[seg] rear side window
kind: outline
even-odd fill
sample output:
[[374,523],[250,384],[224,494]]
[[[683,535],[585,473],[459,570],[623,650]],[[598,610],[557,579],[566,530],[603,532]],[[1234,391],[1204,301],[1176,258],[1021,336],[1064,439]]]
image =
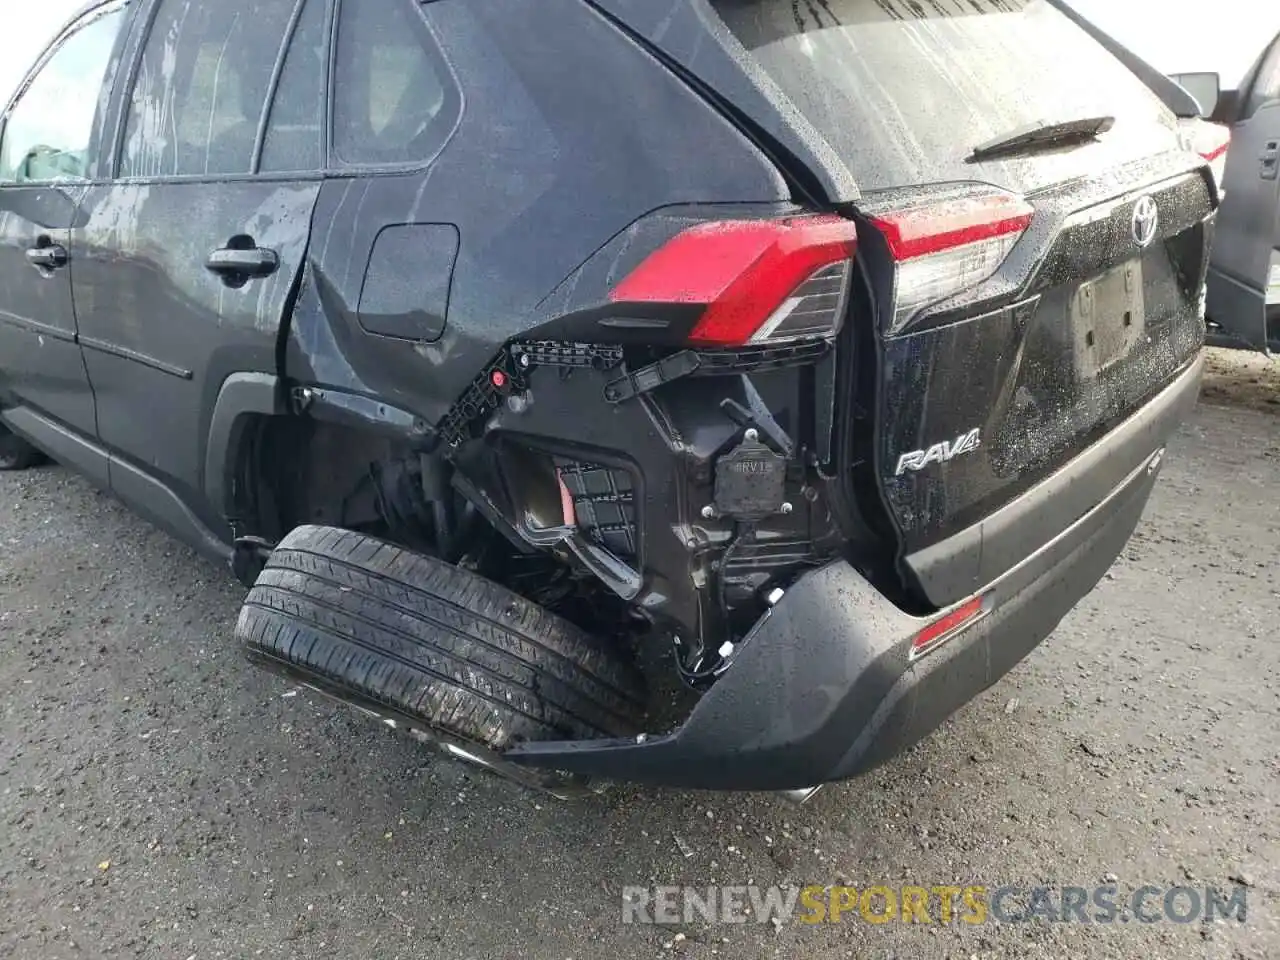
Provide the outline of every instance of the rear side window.
[[286,57],[269,118],[260,169],[264,172],[290,172],[320,170],[324,168],[324,114],[329,54],[327,39],[327,15],[330,5],[324,0],[306,0]]
[[942,180],[986,179],[982,165],[966,163],[975,146],[1032,124],[1102,116],[1116,116],[1118,129],[1146,133],[1172,118],[1142,81],[1046,0],[711,0],[718,13],[767,74],[841,156],[865,191]]
[[456,94],[446,68],[414,0],[342,0],[339,14],[334,83],[333,144],[337,161],[350,165],[370,165],[420,163],[431,159],[440,148],[456,113]]
[[250,173],[256,137],[274,67],[277,62],[298,0],[163,0],[153,21],[133,88],[120,171],[121,176],[230,175]]

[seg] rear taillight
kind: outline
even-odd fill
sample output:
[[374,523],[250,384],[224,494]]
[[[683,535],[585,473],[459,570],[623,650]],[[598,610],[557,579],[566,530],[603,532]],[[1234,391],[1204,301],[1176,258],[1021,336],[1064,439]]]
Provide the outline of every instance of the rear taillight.
[[1231,139],[1231,128],[1218,124],[1200,121],[1180,128],[1180,139],[1184,149],[1197,154],[1210,165],[1220,197],[1223,192],[1226,167],[1226,161]]
[[611,302],[626,303],[703,305],[703,310],[688,337],[692,343],[725,346],[779,342],[834,334],[838,330],[847,301],[856,246],[856,224],[838,216],[819,215],[778,220],[713,222],[686,229],[645,259],[610,293]]
[[923,307],[948,298],[984,282],[998,270],[1033,219],[1034,209],[1024,199],[1004,192],[967,192],[939,198],[929,196],[911,204],[870,211],[871,220],[884,236],[896,264],[895,327],[903,325]]
[[1218,146],[1200,152],[1201,156],[1209,165],[1213,173],[1220,197],[1223,193],[1224,189],[1227,155],[1230,144],[1230,129],[1223,131],[1224,141]]

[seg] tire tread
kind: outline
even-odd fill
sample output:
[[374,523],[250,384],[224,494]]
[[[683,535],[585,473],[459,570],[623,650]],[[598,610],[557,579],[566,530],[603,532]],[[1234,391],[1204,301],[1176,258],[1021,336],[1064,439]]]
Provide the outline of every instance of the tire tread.
[[291,532],[276,549],[245,602],[237,626],[237,637],[250,654],[345,688],[457,735],[497,750],[521,740],[629,735],[639,728],[644,706],[643,684],[637,669],[603,638],[594,637],[535,604],[471,572],[355,532],[307,525]]

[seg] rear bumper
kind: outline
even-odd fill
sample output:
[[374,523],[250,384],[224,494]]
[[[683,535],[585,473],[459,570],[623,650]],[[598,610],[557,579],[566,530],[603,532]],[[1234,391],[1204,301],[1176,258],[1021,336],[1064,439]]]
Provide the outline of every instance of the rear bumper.
[[909,657],[913,637],[932,621],[905,614],[868,584],[850,564],[839,560],[801,578],[752,630],[732,667],[699,702],[685,723],[672,733],[626,740],[527,743],[506,754],[511,761],[594,776],[695,788],[777,790],[799,788],[849,777],[875,767],[933,730],[959,707],[995,682],[1035,647],[1103,576],[1132,534],[1154,485],[1167,439],[1195,403],[1203,363],[1197,359],[1177,380],[1095,447],[1024,496],[1017,506],[1036,517],[1035,498],[1060,495],[1063,482],[1086,483],[1114,459],[1139,461],[1118,483],[1094,498],[1093,505],[1059,535],[983,589],[988,614],[934,652],[913,663]]

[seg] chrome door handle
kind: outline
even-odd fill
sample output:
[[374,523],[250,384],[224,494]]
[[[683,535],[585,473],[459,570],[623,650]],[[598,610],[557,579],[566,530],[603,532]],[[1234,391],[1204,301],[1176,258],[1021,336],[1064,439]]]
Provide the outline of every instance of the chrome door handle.
[[26,249],[26,258],[31,265],[43,271],[52,271],[66,266],[70,260],[67,251],[62,245],[54,243],[47,243]]

